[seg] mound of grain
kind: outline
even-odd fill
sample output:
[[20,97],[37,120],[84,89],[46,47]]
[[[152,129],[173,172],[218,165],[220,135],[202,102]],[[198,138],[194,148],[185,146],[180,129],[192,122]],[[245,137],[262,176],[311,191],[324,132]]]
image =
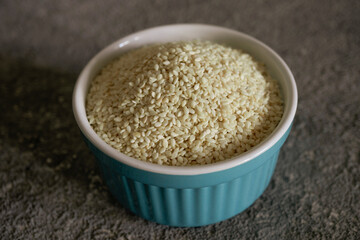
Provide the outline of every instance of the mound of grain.
[[148,46],[127,53],[105,66],[93,81],[88,93],[86,109],[89,122],[97,134],[112,147],[129,156],[145,161],[159,164],[180,166],[212,163],[231,158],[248,150],[259,143],[274,130],[281,118],[283,111],[282,101],[277,83],[266,74],[264,66],[258,63],[249,55],[239,50],[208,42],[194,41],[190,42],[177,42]]

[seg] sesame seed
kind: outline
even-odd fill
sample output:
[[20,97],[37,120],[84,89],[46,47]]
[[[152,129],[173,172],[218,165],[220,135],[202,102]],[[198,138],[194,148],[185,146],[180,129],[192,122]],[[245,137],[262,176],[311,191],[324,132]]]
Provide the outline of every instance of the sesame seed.
[[248,54],[240,50],[205,41],[185,41],[146,46],[132,51],[110,62],[92,82],[87,96],[86,110],[89,123],[96,133],[107,143],[120,152],[132,157],[155,164],[180,166],[189,165],[209,164],[228,159],[247,151],[258,144],[274,130],[281,119],[283,112],[283,103],[277,81],[271,78],[263,64],[257,62]]

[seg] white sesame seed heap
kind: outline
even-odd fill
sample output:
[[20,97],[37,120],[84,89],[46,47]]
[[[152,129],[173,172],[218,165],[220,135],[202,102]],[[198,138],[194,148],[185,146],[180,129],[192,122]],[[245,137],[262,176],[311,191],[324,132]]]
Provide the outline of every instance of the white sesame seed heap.
[[190,42],[175,42],[148,46],[126,53],[103,68],[93,81],[88,94],[86,107],[88,119],[95,132],[107,143],[119,151],[134,158],[153,163],[176,166],[206,164],[217,162],[237,156],[258,144],[274,130],[282,117],[283,106],[277,83],[266,73],[263,65],[257,62],[249,55],[239,50],[208,42],[192,41]]

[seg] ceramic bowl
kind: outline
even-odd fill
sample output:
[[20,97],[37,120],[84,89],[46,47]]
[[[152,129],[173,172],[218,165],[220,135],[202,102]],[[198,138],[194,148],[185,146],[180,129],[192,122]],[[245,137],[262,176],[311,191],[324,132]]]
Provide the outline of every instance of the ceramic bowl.
[[[76,121],[84,137],[85,141],[96,157],[103,178],[109,189],[122,205],[143,218],[162,224],[174,226],[200,226],[215,223],[226,219],[238,214],[247,208],[262,194],[269,183],[274,171],[280,149],[289,134],[297,106],[297,90],[294,78],[286,63],[271,49],[259,40],[240,32],[221,27],[197,24],[182,24],[162,26],[140,31],[120,39],[108,46],[91,59],[81,73],[76,83],[73,94],[73,109]],[[267,66],[267,70],[279,83],[284,101],[284,114],[276,129],[262,142],[248,151],[234,158],[208,165],[179,167],[175,166],[163,166],[138,160],[124,155],[105,143],[92,129],[86,117],[85,102],[89,84],[103,66],[116,57],[126,52],[144,45],[174,41],[195,39],[207,40],[242,49]]]

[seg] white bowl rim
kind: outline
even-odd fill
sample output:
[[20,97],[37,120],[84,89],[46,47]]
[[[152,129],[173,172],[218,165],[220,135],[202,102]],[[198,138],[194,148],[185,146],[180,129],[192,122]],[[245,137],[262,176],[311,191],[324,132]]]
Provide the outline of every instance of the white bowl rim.
[[[165,25],[151,28],[136,32],[120,39],[109,45],[92,58],[84,68],[77,79],[74,89],[72,103],[74,115],[77,123],[84,136],[102,152],[112,158],[122,163],[135,168],[154,173],[170,175],[194,175],[211,173],[226,170],[243,164],[257,157],[269,149],[281,139],[281,138],[291,126],[296,111],[298,98],[295,80],[288,66],[280,56],[268,46],[256,39],[244,33],[224,27],[204,24],[190,24],[177,24]],[[186,166],[168,166],[145,162],[125,155],[116,150],[106,143],[97,135],[88,122],[85,110],[85,101],[86,93],[84,89],[89,80],[89,74],[91,70],[105,54],[108,55],[110,51],[117,48],[129,39],[136,39],[136,36],[140,36],[145,33],[153,31],[170,29],[174,30],[174,28],[183,29],[200,28],[210,31],[227,32],[238,35],[239,37],[247,40],[253,42],[267,51],[278,61],[285,72],[289,85],[290,96],[287,106],[284,110],[283,116],[280,122],[274,131],[264,140],[259,144],[248,151],[230,159],[206,165]]]

